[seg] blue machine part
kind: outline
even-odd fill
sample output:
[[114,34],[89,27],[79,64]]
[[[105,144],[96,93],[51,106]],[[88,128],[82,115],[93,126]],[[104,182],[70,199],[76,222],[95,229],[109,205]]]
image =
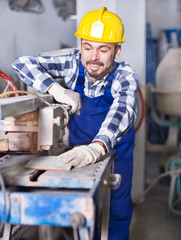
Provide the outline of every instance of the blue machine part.
[[[41,174],[36,181],[31,181],[30,176],[34,171],[23,167],[32,156],[28,154],[19,155],[13,154],[8,157],[10,158],[1,158],[5,160],[0,163],[0,168],[2,165],[2,169],[6,169],[3,173],[3,179],[7,187],[2,187],[2,191],[0,193],[0,221],[8,224],[49,226],[72,227],[71,218],[77,214],[81,215],[85,221],[84,227],[92,229],[94,228],[95,218],[95,213],[97,210],[106,214],[104,220],[106,223],[109,216],[109,199],[104,199],[105,196],[110,196],[110,188],[105,186],[104,185],[112,171],[112,169],[114,158],[114,150],[112,152],[106,155],[104,160],[94,164],[79,169],[75,168],[68,172],[56,171],[46,171]],[[10,163],[7,171],[7,161]]]
[[151,83],[155,88],[156,84],[155,77],[155,72],[156,68],[155,63],[154,46],[153,38],[152,37],[151,25],[152,24],[148,23],[146,25],[146,83]]
[[85,217],[86,221],[86,227],[89,227],[93,225],[94,213],[95,212],[93,199],[89,196],[84,193],[78,193],[72,192],[68,193],[63,191],[55,191],[51,192],[41,191],[37,192],[32,192],[10,193],[6,195],[6,210],[4,207],[3,195],[4,194],[0,193],[0,221],[3,221],[2,216],[4,215],[4,211],[6,212],[5,217],[5,222],[10,222],[11,224],[30,225],[41,225],[64,226],[71,226],[70,219],[70,215],[77,212],[81,213]]
[[176,29],[168,29],[164,30],[166,34],[168,44],[169,43],[173,42],[172,41],[172,36],[171,38],[172,33],[177,33],[178,35],[178,30]]

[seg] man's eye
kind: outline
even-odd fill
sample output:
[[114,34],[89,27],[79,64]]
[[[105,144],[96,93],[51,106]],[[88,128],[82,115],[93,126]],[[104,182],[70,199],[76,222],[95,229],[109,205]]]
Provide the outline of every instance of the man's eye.
[[89,48],[85,48],[85,50],[89,51],[91,49]]
[[99,50],[103,53],[105,53],[109,50],[107,49],[103,49],[105,48]]

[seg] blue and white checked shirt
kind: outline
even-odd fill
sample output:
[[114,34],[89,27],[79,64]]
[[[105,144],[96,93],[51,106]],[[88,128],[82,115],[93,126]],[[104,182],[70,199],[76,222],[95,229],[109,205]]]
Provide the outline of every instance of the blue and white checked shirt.
[[[111,89],[111,92],[114,100],[106,117],[102,124],[100,129],[94,140],[103,142],[107,148],[108,152],[113,148],[117,141],[121,139],[125,133],[134,123],[136,119],[136,105],[137,93],[138,79],[134,70],[125,62],[121,62],[118,67],[115,73]],[[13,68],[20,78],[28,85],[32,87],[41,93],[46,93],[49,88],[56,80],[56,78],[64,78],[67,88],[74,90],[79,71],[79,65],[81,57],[79,50],[75,49],[67,55],[53,56],[40,56],[36,57],[30,56],[24,56],[16,58],[12,65]],[[100,96],[104,94],[104,90],[103,88],[106,84],[106,76],[98,80],[93,84],[87,72],[85,70],[85,86],[84,91],[85,95],[92,98]]]

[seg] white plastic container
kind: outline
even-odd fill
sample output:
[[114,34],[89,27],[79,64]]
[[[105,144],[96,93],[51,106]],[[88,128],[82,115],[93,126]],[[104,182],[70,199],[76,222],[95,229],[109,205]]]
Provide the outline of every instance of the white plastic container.
[[177,117],[181,118],[181,48],[170,48],[167,53],[158,66],[156,72],[156,82],[157,88],[156,86],[158,104],[157,109],[161,112],[168,115]]

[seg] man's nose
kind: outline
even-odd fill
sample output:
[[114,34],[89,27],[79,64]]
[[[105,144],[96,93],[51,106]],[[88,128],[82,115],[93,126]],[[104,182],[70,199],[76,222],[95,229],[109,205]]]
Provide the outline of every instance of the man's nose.
[[94,61],[99,59],[99,53],[95,48],[92,52],[92,60],[94,60]]

